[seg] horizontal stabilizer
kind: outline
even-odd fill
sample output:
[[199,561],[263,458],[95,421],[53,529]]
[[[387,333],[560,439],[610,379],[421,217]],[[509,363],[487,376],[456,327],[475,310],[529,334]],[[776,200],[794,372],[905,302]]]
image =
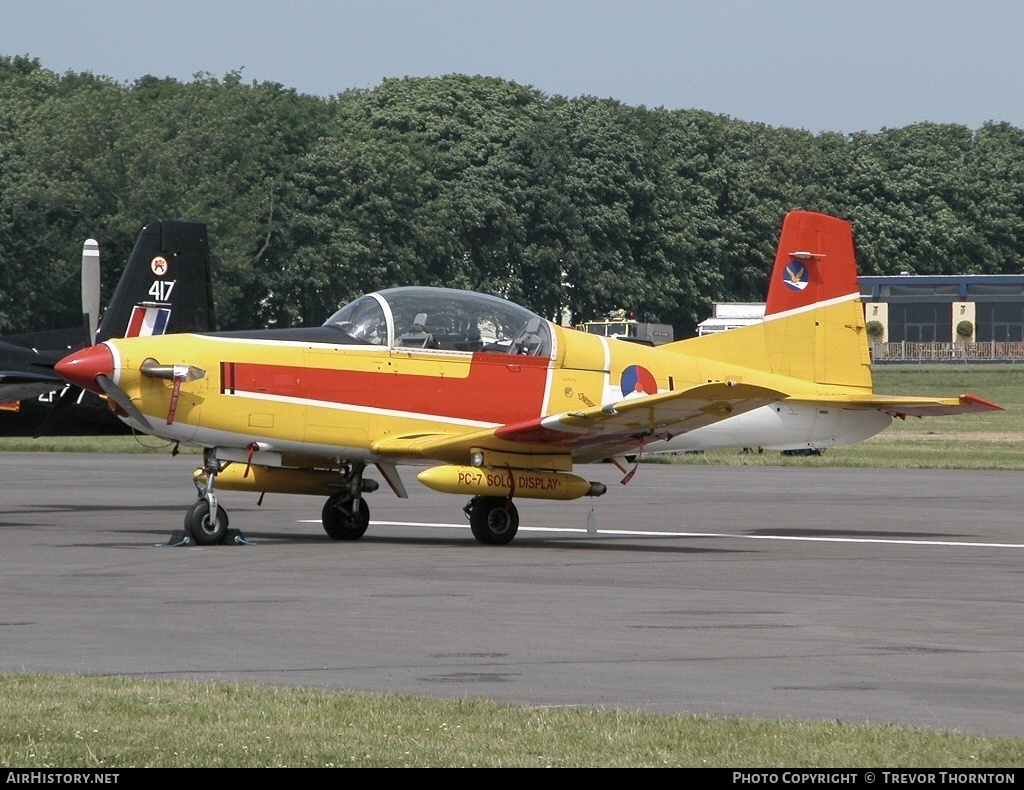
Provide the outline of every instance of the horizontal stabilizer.
[[0,402],[9,403],[36,398],[41,395],[61,389],[65,386],[66,382],[59,376],[42,371],[38,372],[0,371]]
[[934,399],[918,398],[902,398],[898,396],[874,396],[873,400],[879,408],[895,416],[914,416],[921,417],[965,414],[1004,410],[1004,407],[970,394],[963,394],[956,398],[938,398]]
[[[876,409],[897,417],[917,416],[924,417],[978,413],[1004,410],[1004,407],[970,394],[963,394],[954,398],[938,398],[903,396],[870,395],[865,397],[849,396],[817,396],[804,402],[820,404],[831,404],[842,408],[861,409]],[[791,402],[802,402],[802,399],[796,398]]]

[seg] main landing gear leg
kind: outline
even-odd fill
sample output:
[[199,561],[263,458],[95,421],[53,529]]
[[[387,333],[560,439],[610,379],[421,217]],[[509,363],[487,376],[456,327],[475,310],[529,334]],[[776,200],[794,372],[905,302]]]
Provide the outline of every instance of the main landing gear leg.
[[345,484],[343,489],[329,498],[324,505],[322,512],[322,524],[327,535],[336,540],[355,540],[363,536],[368,526],[370,517],[369,509],[361,493],[376,490],[377,486],[376,481],[364,480],[362,476],[366,464],[360,462],[352,462],[343,473]]
[[204,451],[204,470],[206,480],[202,487],[197,482],[198,501],[186,511],[184,522],[185,530],[192,538],[197,545],[217,545],[223,543],[228,531],[228,517],[226,511],[218,504],[214,489],[214,481],[221,468],[211,452]]

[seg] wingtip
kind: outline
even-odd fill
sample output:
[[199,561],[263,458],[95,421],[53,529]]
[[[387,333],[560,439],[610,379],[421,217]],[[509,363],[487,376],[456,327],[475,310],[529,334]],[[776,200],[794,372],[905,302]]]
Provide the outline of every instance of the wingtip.
[[1006,408],[985,399],[966,393],[959,396],[960,401],[966,405],[970,405],[978,407],[982,410],[995,410],[1002,411]]

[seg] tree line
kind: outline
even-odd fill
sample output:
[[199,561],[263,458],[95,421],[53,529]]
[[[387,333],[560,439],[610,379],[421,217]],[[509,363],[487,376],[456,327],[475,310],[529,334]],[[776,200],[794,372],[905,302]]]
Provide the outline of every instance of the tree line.
[[975,130],[960,125],[924,123],[872,133],[818,133],[746,122],[702,111],[633,107],[608,98],[550,96],[511,81],[479,76],[385,79],[377,88],[347,90],[329,98],[304,95],[276,83],[244,83],[240,73],[196,75],[191,82],[145,76],[126,84],[89,73],[55,73],[28,56],[0,56],[0,334],[72,326],[80,321],[79,270],[82,241],[91,236],[101,242],[104,298],[108,299],[141,227],[157,218],[205,221],[209,227],[218,325],[224,329],[319,324],[339,306],[372,289],[412,284],[467,288],[510,298],[551,319],[588,320],[620,307],[676,327],[676,337],[688,335],[716,301],[762,301],[783,215],[795,207],[835,214],[853,222],[861,274],[1019,273],[1024,263],[1024,132],[1008,123],[990,122]]

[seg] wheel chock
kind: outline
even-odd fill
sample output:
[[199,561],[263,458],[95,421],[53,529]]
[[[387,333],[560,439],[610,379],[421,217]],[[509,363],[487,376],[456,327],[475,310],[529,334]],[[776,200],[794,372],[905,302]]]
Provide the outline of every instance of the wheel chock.
[[154,544],[158,547],[172,547],[193,545],[193,541],[190,535],[184,531],[177,531],[172,533],[167,543],[159,544]]
[[[166,543],[158,544],[154,544],[158,547],[171,547],[192,546],[196,545],[190,534],[185,531],[174,531]],[[235,529],[228,529],[222,544],[247,545],[251,546],[256,545],[245,538],[239,530]]]

